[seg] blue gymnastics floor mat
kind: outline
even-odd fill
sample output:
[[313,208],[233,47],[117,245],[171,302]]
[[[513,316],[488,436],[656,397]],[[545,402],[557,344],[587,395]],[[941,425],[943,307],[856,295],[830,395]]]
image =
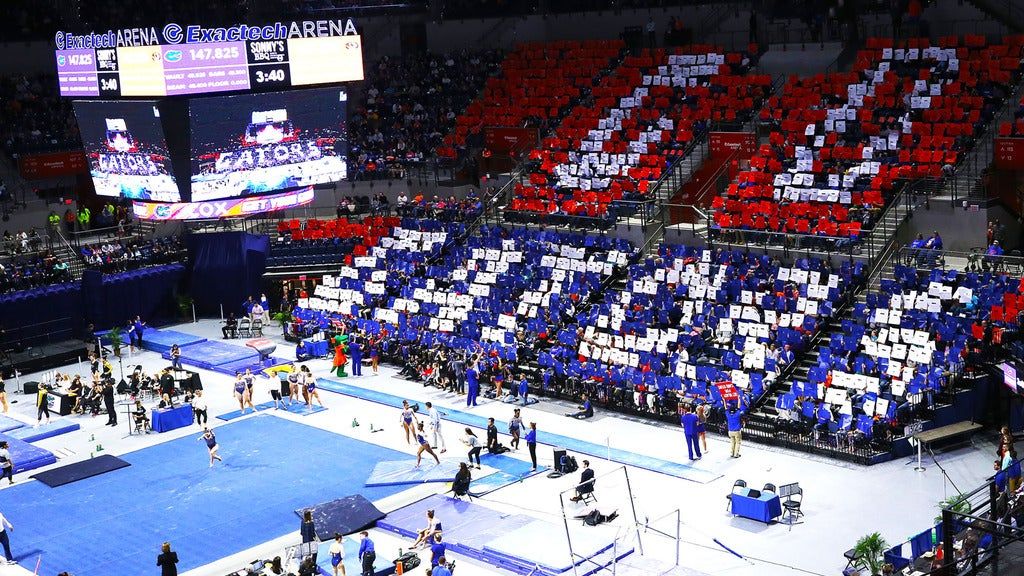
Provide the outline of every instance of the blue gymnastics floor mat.
[[[183,363],[206,369],[214,369],[215,367],[247,360],[253,363],[257,361],[258,355],[253,349],[215,341],[205,340],[200,342],[181,347],[181,358]],[[166,351],[162,356],[169,360],[169,355]]]
[[[607,459],[618,463],[648,470],[690,481],[705,484],[720,478],[720,474],[680,463],[660,459],[628,451],[556,434],[541,432],[538,437],[539,443],[562,447],[569,451]],[[401,409],[403,398],[380,391],[361,388],[328,378],[320,378],[317,385],[321,389]],[[445,407],[445,419],[462,425],[484,429],[487,425],[487,419],[482,416]],[[507,423],[495,421],[499,430],[507,430]]]
[[260,415],[215,427],[224,463],[209,469],[205,445],[190,435],[120,456],[132,466],[52,489],[38,482],[20,483],[4,491],[3,512],[19,529],[20,538],[14,553],[24,564],[42,554],[41,576],[53,576],[69,568],[78,576],[152,574],[155,555],[163,541],[170,541],[182,559],[178,570],[182,573],[297,530],[296,509],[358,492],[373,501],[398,493],[403,487],[364,488],[363,481],[376,462],[407,457],[399,452],[279,417]]
[[27,424],[23,422],[5,415],[0,415],[0,433],[7,433],[13,430],[19,429],[26,426]]
[[[321,412],[327,410],[327,408],[315,404],[311,407],[307,406],[302,402],[289,405],[285,405],[280,409],[291,413],[305,416]],[[253,414],[252,408],[247,408],[245,414],[239,410],[235,410],[215,417],[221,420],[228,421],[233,420],[245,415]],[[261,412],[266,410],[273,412],[275,410],[273,401],[254,405]]]
[[13,430],[7,433],[10,436],[28,442],[33,442],[63,434],[80,429],[79,423],[64,419],[59,419],[36,427],[25,427]]
[[429,454],[424,453],[421,465],[417,469],[415,459],[409,459],[378,462],[364,484],[369,487],[376,486],[389,486],[449,482],[453,481],[459,469],[460,459],[452,459],[442,458],[438,465]]
[[484,465],[496,469],[495,473],[479,478],[473,477],[470,491],[473,496],[482,496],[493,492],[504,487],[511,485],[537,474],[545,473],[550,469],[540,465],[537,470],[531,470],[532,463],[505,455],[493,454],[483,454],[481,460]]

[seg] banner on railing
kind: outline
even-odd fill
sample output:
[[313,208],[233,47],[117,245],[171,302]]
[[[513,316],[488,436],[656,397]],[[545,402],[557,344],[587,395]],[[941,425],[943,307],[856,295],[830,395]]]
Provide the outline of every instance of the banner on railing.
[[1024,170],[1024,138],[1018,138],[996,137],[994,140],[994,164],[997,169],[1010,170]]
[[50,153],[30,154],[22,156],[19,160],[19,171],[21,176],[28,180],[36,180],[74,175],[88,172],[88,165],[83,151],[67,151]]
[[511,151],[521,152],[527,149],[536,147],[538,140],[538,133],[536,128],[509,127],[484,127],[484,145],[492,154],[507,156]]
[[738,152],[738,157],[743,159],[750,158],[757,151],[757,143],[756,134],[749,132],[723,132],[713,131],[709,133],[709,145],[711,156],[728,155]]
[[139,201],[133,201],[133,210],[136,217],[145,220],[185,220],[242,217],[267,212],[298,207],[311,203],[315,197],[313,187],[306,187],[299,190],[278,194],[255,197],[183,203],[162,203]]

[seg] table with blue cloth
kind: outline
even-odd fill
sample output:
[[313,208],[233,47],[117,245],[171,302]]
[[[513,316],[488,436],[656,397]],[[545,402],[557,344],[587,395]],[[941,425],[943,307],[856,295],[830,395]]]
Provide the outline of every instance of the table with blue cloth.
[[733,515],[768,523],[782,515],[781,503],[778,495],[771,492],[762,492],[758,498],[753,498],[749,496],[751,489],[747,488],[735,490],[731,497],[731,511]]
[[185,427],[190,426],[193,421],[193,411],[190,404],[185,404],[175,407],[162,409],[156,408],[152,409],[151,414],[151,423],[152,429],[156,432],[163,432]]
[[327,356],[329,351],[329,346],[327,340],[319,340],[317,341],[307,340],[302,341],[306,344],[307,349],[312,356],[318,358]]

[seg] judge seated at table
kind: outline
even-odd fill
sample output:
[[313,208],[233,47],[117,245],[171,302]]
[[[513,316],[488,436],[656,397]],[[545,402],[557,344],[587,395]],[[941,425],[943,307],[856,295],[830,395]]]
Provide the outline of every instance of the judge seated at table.
[[298,343],[295,350],[296,359],[299,361],[304,361],[309,360],[314,358],[312,348],[303,340]]
[[159,403],[157,407],[160,409],[166,409],[173,408],[174,406],[173,402],[169,394],[163,394]]

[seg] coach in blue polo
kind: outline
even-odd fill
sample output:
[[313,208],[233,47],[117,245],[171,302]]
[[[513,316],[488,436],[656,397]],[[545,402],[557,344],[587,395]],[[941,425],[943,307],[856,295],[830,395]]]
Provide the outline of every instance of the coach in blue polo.
[[730,402],[726,410],[726,418],[731,447],[731,457],[736,458],[740,457],[740,447],[742,435],[744,409],[742,396],[736,402]]
[[683,430],[688,453],[689,460],[693,461],[702,457],[699,446],[698,435],[698,430],[699,420],[696,414],[691,412],[687,405],[680,405],[680,420]]

